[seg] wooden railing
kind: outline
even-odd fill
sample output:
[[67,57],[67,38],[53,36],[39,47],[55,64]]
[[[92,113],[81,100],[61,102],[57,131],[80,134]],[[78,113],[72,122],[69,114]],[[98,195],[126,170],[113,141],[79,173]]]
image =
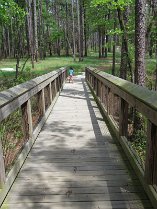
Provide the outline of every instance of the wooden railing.
[[[60,68],[60,69],[49,73],[31,80],[25,83],[16,86],[0,93],[0,124],[3,130],[3,124],[11,114],[20,109],[21,112],[21,129],[22,143],[15,143],[18,145],[15,149],[15,153],[12,152],[11,154],[15,159],[14,164],[12,168],[9,172],[7,170],[8,163],[5,162],[5,158],[9,158],[8,155],[4,157],[4,149],[2,141],[2,137],[3,133],[0,133],[1,140],[0,141],[0,201],[0,205],[14,180],[30,150],[34,142],[52,109],[66,79],[66,68]],[[8,133],[4,136],[9,138],[5,141],[9,140],[9,144],[13,134]],[[34,109],[34,116],[32,110],[34,103],[36,103]],[[20,119],[19,116],[20,114],[18,114],[18,120]],[[6,175],[6,170],[8,173]],[[10,131],[13,132],[13,130]]]
[[[113,132],[118,140],[122,146],[132,165],[139,178],[151,201],[154,207],[157,208],[157,191],[156,187],[157,183],[157,92],[150,91],[147,89],[136,85],[127,81],[92,68],[86,68],[86,80],[91,89],[105,116],[108,120]],[[146,150],[146,154],[144,163],[143,167],[138,158],[135,154],[134,151],[130,145],[129,138],[129,114],[130,108],[137,111],[141,114],[144,119],[144,123],[146,123],[146,139],[147,143]]]

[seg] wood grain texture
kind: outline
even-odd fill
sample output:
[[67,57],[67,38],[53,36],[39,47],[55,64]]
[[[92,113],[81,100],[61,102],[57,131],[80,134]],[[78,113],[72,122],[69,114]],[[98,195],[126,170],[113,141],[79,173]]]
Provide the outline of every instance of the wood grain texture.
[[120,97],[126,101],[132,106],[136,108],[137,110],[143,114],[151,121],[155,124],[157,125],[157,113],[156,115],[157,107],[157,92],[155,91],[151,91],[146,88],[144,88],[122,79],[111,75],[96,69],[92,68],[88,68],[87,70],[93,75],[95,79],[99,79],[104,85],[108,86],[114,94],[116,94]]
[[55,79],[62,73],[66,70],[64,68],[60,68],[60,69],[47,74],[36,78],[29,81],[25,83],[18,85],[0,93],[0,121],[1,121],[18,108],[24,103],[40,91],[45,87],[51,82]]
[[[91,68],[87,70],[86,74],[90,73],[95,79],[95,77],[103,82],[103,84],[109,88],[113,93],[117,93],[119,97],[130,105],[135,107],[138,110],[145,115],[149,122],[147,131],[148,135],[148,140],[146,166],[145,171],[141,166],[140,160],[139,160],[138,156],[134,154],[135,152],[131,147],[128,142],[126,136],[122,136],[121,131],[116,125],[114,121],[104,106],[104,105],[97,96],[91,84],[87,81],[90,88],[102,112],[104,116],[107,120],[113,133],[115,134],[116,138],[121,145],[125,153],[134,169],[150,199],[154,207],[157,208],[157,201],[156,178],[156,155],[156,122],[154,122],[157,115],[155,110],[155,106],[152,108],[150,104],[147,103],[143,96],[145,91],[146,90],[146,95],[150,94],[150,98],[151,96],[157,94],[148,90],[143,88],[143,90],[138,86],[127,81],[118,78],[113,76],[107,75],[104,73]],[[120,114],[120,117],[122,116],[127,117],[127,104],[125,114]],[[125,85],[123,89],[123,84],[129,85],[125,92]],[[135,92],[129,90],[135,87]],[[140,91],[143,91],[140,98]],[[121,124],[122,118],[120,118],[120,122]],[[120,129],[124,127],[121,126]],[[136,94],[136,90],[138,93]]]
[[121,155],[119,151],[122,150],[115,143],[109,132],[109,131],[97,106],[91,95],[83,77],[79,76],[74,78],[74,83],[67,83],[62,91],[58,100],[46,123],[38,137],[9,194],[5,202],[2,207],[7,207],[10,209],[18,208],[27,209],[31,208],[34,209],[38,208],[49,209],[109,209],[137,209],[152,208],[152,207],[135,174],[132,170],[125,155]]

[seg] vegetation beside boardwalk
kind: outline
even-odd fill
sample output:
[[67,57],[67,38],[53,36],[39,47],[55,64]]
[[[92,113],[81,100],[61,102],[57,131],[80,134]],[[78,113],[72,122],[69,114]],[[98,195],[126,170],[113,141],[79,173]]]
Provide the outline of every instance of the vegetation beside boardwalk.
[[[72,57],[64,57],[66,56],[58,57],[49,57],[44,60],[41,60],[36,63],[35,68],[36,69],[32,69],[32,67],[30,61],[27,62],[25,67],[23,71],[20,70],[23,66],[24,60],[21,61],[20,64],[19,75],[17,79],[15,79],[15,71],[13,72],[4,71],[0,71],[0,89],[1,91],[5,89],[9,88],[17,84],[24,82],[33,78],[57,69],[64,66],[68,68],[70,65],[74,68],[76,76],[78,74],[79,74],[85,70],[85,67],[90,66],[98,68],[105,71],[110,72],[112,64],[110,59],[100,59],[94,54],[90,56],[85,58],[83,62],[79,62],[77,59],[75,63]],[[16,60],[14,59],[5,59],[0,61],[0,69],[3,68],[14,68],[15,70]]]

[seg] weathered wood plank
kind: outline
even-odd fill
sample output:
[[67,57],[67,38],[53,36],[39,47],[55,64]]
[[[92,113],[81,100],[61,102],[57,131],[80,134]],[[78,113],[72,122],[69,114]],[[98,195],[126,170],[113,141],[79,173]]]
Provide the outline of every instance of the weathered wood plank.
[[51,73],[39,77],[27,82],[23,84],[18,85],[15,87],[11,88],[8,90],[1,92],[0,93],[0,121],[1,121],[18,108],[24,103],[29,100],[29,99],[40,91],[45,87],[51,82],[55,79],[57,78],[58,74],[62,74],[61,73],[66,70],[61,68],[60,70],[51,72]]
[[[143,209],[143,205],[145,205],[145,209],[148,208],[152,208],[149,202],[150,201],[144,200],[141,202],[137,200],[133,200],[135,201],[128,201],[127,203],[123,201],[103,201],[85,202],[75,202],[73,205],[71,202],[67,203],[69,202],[51,203],[35,203],[27,202],[27,204],[25,203],[20,203],[16,204],[16,208],[19,209],[37,209],[41,208],[56,209],[75,209],[73,208],[79,209],[83,208],[84,209],[122,209]],[[1,209],[6,209],[7,207],[11,208],[15,208],[15,204],[7,204]]]
[[[89,91],[86,84],[78,78],[78,83],[75,79],[74,84],[67,83],[56,104],[52,113],[48,119],[47,123],[39,135],[33,148],[15,182],[10,192],[6,201],[6,206],[8,202],[9,209],[17,208],[38,208],[42,207],[50,208],[89,209],[97,209],[118,208],[125,209],[138,208],[142,209],[152,207],[144,192],[141,188],[140,183],[134,173],[130,172],[127,168],[131,169],[129,166],[127,167],[128,161],[125,156],[121,157],[119,153],[119,149],[114,142],[102,117],[91,95],[88,94]],[[65,111],[60,111],[65,107]]]
[[90,72],[92,72],[96,78],[97,78],[111,89],[113,93],[117,94],[118,96],[122,98],[126,101],[131,105],[133,106],[143,114],[150,120],[155,124],[157,125],[157,113],[156,115],[157,107],[157,94],[155,91],[151,91],[147,89],[140,86],[138,86],[132,83],[125,80],[119,78],[98,70],[93,69],[95,68],[90,68]]
[[0,189],[2,189],[4,185],[6,178],[5,171],[4,160],[2,147],[1,140],[0,143]]
[[30,138],[32,138],[33,130],[32,118],[31,105],[30,100],[29,100],[26,102],[21,106],[22,114],[23,129],[25,140],[26,141]]
[[121,98],[120,111],[119,128],[119,132],[120,136],[124,136],[127,137],[128,135],[128,103],[122,99]]
[[[94,78],[98,79],[103,82],[103,84],[109,88],[112,92],[113,93],[117,95],[131,106],[135,108],[147,118],[155,126],[157,126],[157,121],[156,106],[151,105],[150,100],[146,98],[148,97],[157,96],[156,91],[155,94],[147,89],[145,89],[134,84],[128,82],[124,80],[111,76],[99,71],[93,69],[89,69],[89,73],[91,73],[92,74]],[[154,156],[156,159],[156,150],[154,153],[152,146],[147,146],[151,149],[149,151],[147,150],[148,155],[147,159],[146,170],[144,171],[139,160],[135,156],[133,151],[129,145],[126,136],[122,136],[122,135],[119,131],[113,119],[109,115],[106,109],[99,99],[100,98],[97,98],[95,93],[93,89],[92,88],[92,84],[88,83],[103,113],[107,119],[116,137],[122,146],[128,158],[136,172],[136,173],[140,180],[152,203],[155,208],[156,208],[157,204],[157,194],[156,189],[153,184],[154,178],[156,181],[156,169],[157,167],[155,162],[155,164],[150,162],[150,166],[149,164],[149,160],[150,158],[153,162],[154,160]],[[148,144],[152,144],[152,143],[149,139],[153,141],[151,135],[153,136],[153,130],[151,127],[148,133],[148,139],[149,141]],[[146,171],[146,178],[149,179],[150,183],[146,182],[144,176],[144,172]],[[153,158],[152,156],[150,153],[153,153]],[[128,122],[126,122],[125,127],[127,123]],[[153,147],[156,147],[156,143],[155,146]],[[125,118],[125,113],[124,116]],[[126,130],[125,133],[126,135]]]

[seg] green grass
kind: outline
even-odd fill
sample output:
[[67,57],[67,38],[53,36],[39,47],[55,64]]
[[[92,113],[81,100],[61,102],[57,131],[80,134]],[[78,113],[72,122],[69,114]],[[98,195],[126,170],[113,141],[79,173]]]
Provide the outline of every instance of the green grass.
[[[15,81],[15,72],[0,71],[0,89],[1,91],[11,87],[19,83],[25,82],[26,80],[30,80],[30,79],[44,74],[60,68],[61,67],[65,67],[69,68],[71,66],[73,67],[76,75],[82,73],[85,69],[85,67],[89,66],[97,68],[104,71],[110,72],[111,70],[110,71],[112,64],[112,58],[110,53],[109,57],[105,59],[105,58],[100,59],[98,58],[98,54],[94,53],[91,53],[89,57],[85,57],[83,61],[81,62],[80,63],[77,57],[75,62],[74,62],[72,57],[67,57],[63,56],[59,57],[48,57],[44,60],[39,60],[36,64],[35,62],[35,67],[36,68],[32,69],[30,60],[26,63],[24,73],[20,75],[17,81]],[[3,68],[13,68],[15,69],[16,64],[16,60],[14,59],[5,59],[0,61],[0,69]],[[19,72],[21,68],[22,69],[25,59],[24,59],[20,61],[20,67]]]
[[[29,69],[33,72],[32,73],[39,75],[46,73],[64,66],[67,67],[72,66],[75,70],[76,74],[81,72],[84,71],[85,67],[89,66],[96,67],[104,67],[111,67],[112,63],[112,60],[110,55],[109,58],[105,59],[100,59],[99,60],[98,55],[94,54],[92,56],[84,58],[84,60],[83,62],[79,62],[77,57],[76,62],[74,62],[72,57],[48,57],[44,60],[41,60],[36,63],[35,64],[35,69],[32,69],[30,59],[27,63],[25,67],[25,69]],[[14,59],[6,59],[0,61],[0,69],[3,68],[13,68],[15,69],[16,64],[16,60]],[[2,77],[7,76],[5,77],[11,76],[11,77],[15,76],[15,72],[5,72],[0,71],[0,77]],[[21,69],[25,60],[24,59],[20,61],[20,67]]]
[[[71,66],[75,69],[75,74],[79,74],[84,71],[85,67],[89,66],[97,68],[104,71],[108,73],[111,73],[112,63],[112,54],[110,53],[108,54],[108,58],[103,58],[99,59],[97,53],[91,52],[90,51],[90,56],[84,58],[83,62],[79,62],[77,57],[76,62],[74,62],[72,57],[67,57],[63,56],[59,57],[48,57],[44,60],[40,60],[36,63],[35,64],[35,69],[32,69],[30,60],[26,63],[25,70],[26,71],[25,76],[24,74],[25,79],[19,79],[18,83],[22,82],[26,82],[25,81],[35,77],[49,72],[64,66],[65,67],[69,68]],[[10,82],[8,83],[10,84],[6,87],[8,88],[12,86],[18,84],[11,81],[9,80],[13,80],[15,77],[15,72],[5,72],[0,71],[0,88],[1,90],[6,89],[4,85],[4,83]],[[156,59],[152,59],[146,58],[146,67],[147,75],[148,75],[150,79],[155,70],[156,63]],[[0,61],[0,69],[3,68],[13,68],[15,69],[16,64],[16,60],[14,59],[5,59]],[[120,63],[120,54],[116,54],[116,63]],[[119,64],[117,64],[116,67],[116,75],[119,75]],[[26,60],[24,59],[20,61],[20,68],[22,68],[23,64]],[[28,71],[31,76],[26,76],[27,73],[28,75]]]
[[152,75],[155,71],[156,67],[156,60],[154,59],[146,59],[146,70],[148,75]]

